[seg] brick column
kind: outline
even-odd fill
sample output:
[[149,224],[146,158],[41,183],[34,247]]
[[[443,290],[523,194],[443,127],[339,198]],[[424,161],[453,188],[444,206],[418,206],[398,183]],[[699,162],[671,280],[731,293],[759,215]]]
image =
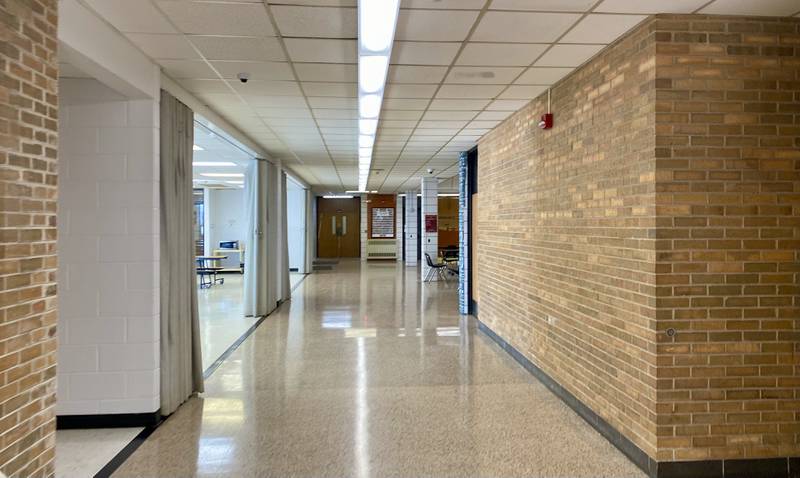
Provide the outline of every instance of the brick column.
[[0,3],[0,102],[0,212],[0,355],[0,471],[8,476],[53,476],[54,469],[56,341],[56,224],[57,170],[58,68],[56,54],[57,0],[26,1],[7,0]]

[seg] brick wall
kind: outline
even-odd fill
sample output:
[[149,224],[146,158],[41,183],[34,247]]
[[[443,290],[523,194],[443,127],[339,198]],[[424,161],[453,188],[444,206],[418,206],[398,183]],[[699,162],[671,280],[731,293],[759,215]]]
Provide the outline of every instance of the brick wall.
[[800,334],[797,327],[800,316],[800,68],[800,19],[762,19],[733,17],[665,16],[657,20],[657,147],[658,259],[657,263],[658,329],[675,328],[675,338],[659,333],[658,360],[658,460],[749,458],[800,455]]
[[655,206],[655,42],[649,24],[608,49],[551,90],[555,127],[543,132],[536,126],[547,105],[546,94],[536,99],[485,136],[479,144],[478,160],[477,259],[480,319],[650,455],[656,454]]
[[56,341],[56,217],[57,71],[56,48],[57,0],[0,0],[0,470],[8,476],[45,476],[53,474]]
[[552,88],[555,128],[545,132],[534,127],[547,99],[540,96],[481,140],[479,147],[478,267],[480,319],[656,460],[671,461],[787,456],[800,454],[800,402],[798,309],[800,255],[800,20],[727,17],[658,15]]

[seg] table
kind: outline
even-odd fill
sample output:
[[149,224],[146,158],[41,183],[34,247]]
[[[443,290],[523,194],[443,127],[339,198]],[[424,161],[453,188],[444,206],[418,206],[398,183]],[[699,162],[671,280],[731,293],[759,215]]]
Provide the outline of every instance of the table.
[[219,264],[219,261],[226,259],[228,257],[224,255],[214,255],[210,256],[196,256],[197,268],[197,272],[200,276],[200,288],[209,288],[217,283],[224,284],[224,278],[218,278],[217,273],[223,269]]

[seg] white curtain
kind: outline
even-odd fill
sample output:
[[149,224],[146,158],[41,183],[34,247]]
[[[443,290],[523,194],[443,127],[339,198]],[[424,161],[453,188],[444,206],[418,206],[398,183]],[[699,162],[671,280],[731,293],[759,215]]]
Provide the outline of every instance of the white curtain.
[[274,307],[274,301],[269,301],[267,238],[268,238],[267,207],[268,200],[267,191],[268,161],[261,159],[255,159],[248,167],[245,187],[246,215],[248,223],[245,247],[244,310],[246,316],[266,316]]
[[193,111],[162,89],[160,108],[160,383],[161,415],[169,415],[194,393],[203,392],[203,376],[196,285],[196,277],[193,238],[193,218],[192,162],[193,146]]
[[279,301],[289,300],[291,292],[289,256],[288,249],[288,215],[287,192],[287,174],[281,170],[280,175],[280,192],[279,213],[281,224],[279,235],[280,248],[279,252],[280,256],[279,281]]

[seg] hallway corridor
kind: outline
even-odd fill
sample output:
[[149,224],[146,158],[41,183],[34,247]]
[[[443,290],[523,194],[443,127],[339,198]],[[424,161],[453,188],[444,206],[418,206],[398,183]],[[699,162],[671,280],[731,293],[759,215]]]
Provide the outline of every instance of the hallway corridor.
[[365,263],[344,260],[332,271],[312,274],[295,290],[293,299],[267,318],[207,381],[205,395],[190,400],[154,432],[113,476],[335,476],[372,477],[401,476],[639,477],[645,475],[477,329],[474,320],[456,314],[456,282],[420,285],[417,271],[395,263]]

